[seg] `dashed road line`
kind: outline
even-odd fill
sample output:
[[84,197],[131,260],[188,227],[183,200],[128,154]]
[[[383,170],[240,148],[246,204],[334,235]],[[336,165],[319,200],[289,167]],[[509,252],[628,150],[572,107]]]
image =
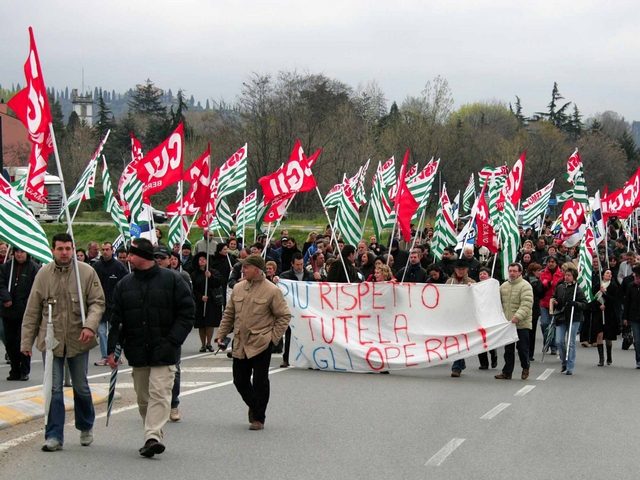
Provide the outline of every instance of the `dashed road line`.
[[501,403],[482,416],[481,415],[480,419],[489,420],[493,418],[497,415],[502,411],[507,408],[512,404],[509,403]]
[[535,388],[535,385],[527,385],[514,394],[514,396],[523,396],[525,395]]
[[555,369],[551,368],[552,369],[547,369],[535,380],[545,380],[553,373]]
[[447,457],[457,449],[465,440],[460,438],[454,438],[445,445],[445,446],[434,455],[426,462],[425,466],[439,466],[445,461]]

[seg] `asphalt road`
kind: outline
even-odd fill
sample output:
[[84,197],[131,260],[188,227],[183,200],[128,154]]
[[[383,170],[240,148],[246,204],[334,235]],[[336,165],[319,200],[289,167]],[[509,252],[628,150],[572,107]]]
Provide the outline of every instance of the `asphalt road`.
[[[376,375],[338,373],[278,368],[281,358],[272,358],[271,396],[265,431],[249,432],[245,407],[231,382],[231,361],[224,355],[198,354],[197,332],[193,332],[183,350],[183,393],[181,401],[182,421],[165,426],[166,453],[151,460],[142,458],[137,451],[142,444],[142,428],[126,369],[119,376],[123,398],[117,405],[108,428],[100,417],[94,427],[95,443],[89,447],[81,447],[72,425],[67,425],[64,451],[46,454],[39,450],[43,440],[41,419],[0,432],[0,477],[5,478],[177,478],[181,479],[227,477],[249,479],[369,479],[373,478],[506,479],[637,478],[640,465],[637,449],[640,421],[636,407],[640,393],[640,370],[635,370],[634,351],[620,351],[620,340],[614,346],[614,365],[597,368],[597,349],[580,347],[573,377],[559,374],[560,361],[547,356],[543,365],[538,354],[532,366],[530,380],[520,381],[518,367],[511,381],[494,380],[497,370],[479,371],[477,360],[471,357],[461,378],[451,378],[449,365],[404,374]],[[105,374],[91,382],[108,383],[108,371],[91,365],[90,375]],[[0,380],[2,390],[26,386]],[[41,378],[42,364],[35,364],[32,379]],[[104,406],[97,407],[98,416],[104,415]],[[98,348],[91,353],[98,359]]]

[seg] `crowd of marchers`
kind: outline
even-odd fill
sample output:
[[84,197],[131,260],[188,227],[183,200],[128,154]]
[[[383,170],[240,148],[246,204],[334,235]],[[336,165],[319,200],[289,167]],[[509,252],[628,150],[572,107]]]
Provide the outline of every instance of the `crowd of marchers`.
[[[66,364],[72,376],[76,418],[82,446],[92,444],[94,413],[87,377],[88,352],[99,344],[101,357],[94,365],[115,368],[124,361],[114,355],[120,344],[132,371],[140,415],[144,420],[144,444],[139,453],[149,458],[164,451],[162,426],[168,421],[179,421],[180,370],[181,346],[194,326],[198,330],[201,354],[227,348],[231,331],[235,335],[226,355],[233,360],[234,383],[249,409],[250,430],[263,430],[269,394],[268,371],[272,353],[283,353],[282,368],[288,367],[291,344],[290,314],[277,284],[279,280],[343,282],[401,282],[469,285],[494,278],[499,282],[504,317],[516,325],[518,341],[504,347],[504,364],[496,379],[511,380],[517,351],[523,381],[528,378],[536,352],[559,357],[562,374],[574,374],[577,345],[597,348],[597,366],[612,365],[614,343],[623,335],[622,349],[634,345],[636,366],[640,370],[640,260],[632,237],[623,234],[620,224],[612,217],[607,225],[608,233],[593,259],[591,302],[579,286],[578,245],[569,247],[551,232],[548,218],[540,231],[520,227],[520,247],[516,261],[507,266],[508,278],[503,278],[499,257],[471,243],[445,248],[441,258],[435,260],[430,250],[434,231],[428,223],[422,231],[412,230],[411,241],[404,241],[398,233],[382,242],[374,234],[355,245],[347,244],[328,227],[324,232],[312,232],[300,243],[283,229],[276,240],[260,234],[252,245],[232,234],[224,240],[207,230],[198,242],[166,246],[158,230],[156,244],[140,238],[114,252],[111,242],[89,242],[87,249],[75,248],[70,236],[58,233],[51,242],[54,261],[42,267],[23,250],[0,241],[0,298],[6,361],[12,365],[7,380],[29,381],[33,345],[44,353],[46,325],[51,321],[58,344],[53,350],[52,394],[43,451],[61,450],[64,442],[63,370]],[[498,368],[498,351],[492,350],[479,356],[479,369]],[[454,361],[450,376],[459,379],[469,359]],[[82,297],[78,293],[74,265],[78,265]],[[543,343],[535,348],[538,324]]]

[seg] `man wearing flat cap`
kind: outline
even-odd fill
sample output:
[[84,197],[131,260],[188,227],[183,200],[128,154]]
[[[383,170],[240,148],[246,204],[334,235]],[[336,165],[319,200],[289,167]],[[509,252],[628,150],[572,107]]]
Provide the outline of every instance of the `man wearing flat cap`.
[[270,385],[268,376],[271,358],[272,345],[277,345],[287,328],[291,315],[282,293],[278,287],[266,279],[264,272],[265,262],[261,256],[253,254],[241,261],[244,281],[236,284],[228,301],[217,335],[218,346],[224,348],[222,341],[233,328],[234,336],[233,359],[233,372],[234,384],[249,409],[250,430],[264,430],[266,410],[269,398]]
[[[469,267],[468,262],[464,259],[457,259],[454,264],[454,270],[453,274],[446,282],[446,284],[461,285],[470,285],[476,282],[468,276]],[[465,358],[460,360],[457,360],[453,363],[451,376],[455,378],[460,377],[462,372],[466,367]]]

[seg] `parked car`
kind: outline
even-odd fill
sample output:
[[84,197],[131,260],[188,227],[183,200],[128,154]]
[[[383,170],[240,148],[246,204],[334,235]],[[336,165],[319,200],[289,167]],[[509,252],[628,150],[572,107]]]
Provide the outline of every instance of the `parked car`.
[[165,223],[168,219],[168,217],[166,213],[162,211],[152,208],[152,211],[154,222],[160,224]]

